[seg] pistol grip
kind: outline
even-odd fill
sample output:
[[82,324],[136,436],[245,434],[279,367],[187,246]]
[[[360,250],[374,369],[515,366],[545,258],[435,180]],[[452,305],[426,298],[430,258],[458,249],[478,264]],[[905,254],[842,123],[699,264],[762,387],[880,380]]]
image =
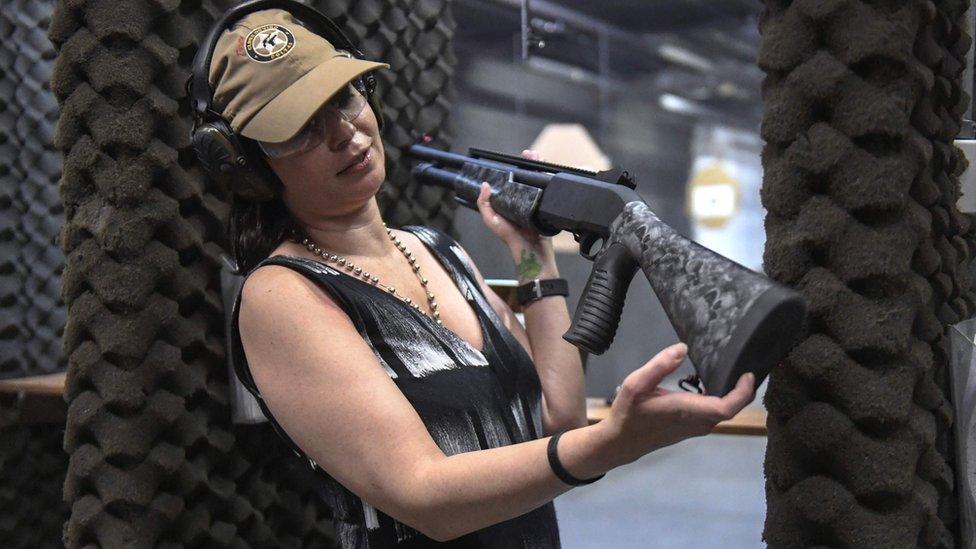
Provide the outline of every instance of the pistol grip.
[[600,355],[609,347],[613,340],[619,323],[629,285],[638,267],[637,263],[631,256],[626,247],[617,242],[612,242],[600,254],[596,260],[574,315],[570,329],[563,335],[563,339],[590,353]]

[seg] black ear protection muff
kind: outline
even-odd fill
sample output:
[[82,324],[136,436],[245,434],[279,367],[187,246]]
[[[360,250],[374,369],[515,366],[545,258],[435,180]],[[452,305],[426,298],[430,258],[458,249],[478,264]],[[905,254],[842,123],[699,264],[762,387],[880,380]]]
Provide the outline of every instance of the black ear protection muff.
[[[356,59],[365,59],[364,55],[342,32],[334,22],[312,7],[293,0],[250,0],[228,10],[211,26],[193,60],[191,72],[186,84],[194,118],[194,124],[191,133],[191,142],[200,161],[211,176],[230,190],[249,200],[264,201],[274,198],[274,190],[267,173],[269,169],[254,147],[247,147],[212,105],[212,92],[209,82],[210,65],[219,37],[232,24],[253,12],[269,9],[282,9],[289,12],[311,31],[324,37],[337,49],[349,51]],[[384,124],[381,103],[375,91],[377,81],[371,70],[362,76],[366,90],[368,103],[374,112],[381,130]]]

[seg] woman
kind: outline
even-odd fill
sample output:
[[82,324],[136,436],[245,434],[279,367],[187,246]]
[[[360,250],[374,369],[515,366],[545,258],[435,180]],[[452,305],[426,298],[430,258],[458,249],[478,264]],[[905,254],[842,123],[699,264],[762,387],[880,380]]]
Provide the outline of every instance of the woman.
[[[275,177],[276,196],[269,203],[234,206],[238,226],[232,235],[247,273],[234,317],[233,341],[243,352],[237,375],[260,400],[271,421],[328,483],[338,538],[343,547],[414,547],[441,546],[472,547],[559,547],[553,499],[574,485],[588,482],[655,449],[708,432],[717,422],[732,417],[753,398],[753,378],[748,373],[725,398],[668,392],[656,386],[686,355],[683,343],[666,348],[624,380],[607,419],[587,427],[581,363],[576,349],[561,339],[570,322],[563,296],[543,297],[524,306],[524,330],[508,306],[491,291],[463,249],[446,234],[427,228],[387,229],[380,215],[375,196],[385,179],[384,154],[376,114],[367,103],[360,75],[381,65],[339,56],[328,41],[307,31],[287,11],[269,10],[252,13],[222,36],[210,70],[215,102],[235,132],[258,143]],[[478,202],[483,221],[507,245],[524,279],[558,277],[550,240],[512,225],[492,212],[486,185]],[[281,57],[281,40],[291,40],[290,49]],[[320,79],[320,86],[307,86],[308,74]],[[260,46],[258,66],[249,48]],[[294,66],[314,67],[313,71],[294,71]]]

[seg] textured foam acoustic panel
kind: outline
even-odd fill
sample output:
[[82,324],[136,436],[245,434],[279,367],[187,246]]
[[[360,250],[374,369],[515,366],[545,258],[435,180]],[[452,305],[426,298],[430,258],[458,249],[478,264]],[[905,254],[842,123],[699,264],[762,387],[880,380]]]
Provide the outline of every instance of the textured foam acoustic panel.
[[[63,534],[67,546],[186,546],[328,547],[333,545],[329,512],[304,467],[265,426],[243,428],[230,425],[218,259],[226,244],[227,197],[204,175],[189,145],[190,120],[184,85],[190,62],[207,27],[230,3],[218,1],[120,0],[67,0],[56,4],[49,35],[59,52],[51,83],[62,111],[55,142],[65,156],[60,188],[66,221],[60,236],[65,258],[62,293],[68,310],[63,346],[68,362],[67,396],[69,407],[64,443],[70,459],[63,492],[72,509]],[[418,12],[412,3],[364,2],[317,6],[331,13],[339,10],[356,38],[380,40],[388,48],[380,58],[400,57],[397,70],[451,75],[443,59],[423,58],[436,50],[416,46],[432,42],[449,62],[448,43],[453,27],[449,13]],[[438,129],[447,108],[443,97],[421,83],[411,88],[404,83],[385,87],[390,121],[387,167],[400,178],[387,186],[396,198],[387,211],[395,223],[447,221],[451,210],[406,183],[406,170],[397,152],[412,124],[425,124],[424,130]],[[397,104],[394,89],[408,99]],[[428,206],[412,205],[430,199]]]
[[[0,100],[0,379],[60,372],[67,366],[59,345],[64,323],[64,308],[60,298],[59,278],[64,259],[54,240],[63,217],[56,184],[60,173],[60,156],[51,142],[57,115],[57,104],[48,86],[55,55],[46,35],[54,1],[0,1]],[[68,458],[61,448],[63,431],[60,424],[0,427],[0,544],[9,548],[61,547],[61,526],[67,515],[67,506],[62,502],[61,491]],[[19,416],[16,397],[0,396],[0,424],[14,422]]]
[[811,305],[810,333],[772,375],[765,403],[770,413],[766,464],[768,513],[763,537],[770,547],[954,547],[956,518],[951,438],[952,410],[948,397],[946,325],[973,315],[976,305],[964,267],[976,249],[971,220],[954,207],[965,160],[952,144],[969,99],[959,86],[964,58],[971,41],[959,25],[967,3],[911,1],[865,2],[852,0],[787,2],[768,0],[760,20],[761,42],[759,62],[766,75],[763,85],[763,205],[768,209],[765,267],[770,276],[800,289]]
[[[200,36],[223,4],[187,2],[62,2],[55,10],[50,36],[60,51],[52,84],[63,110],[56,143],[66,156],[61,189],[67,219],[61,236],[65,254],[64,293],[69,312],[63,347],[70,360],[67,393],[70,404],[64,444],[71,457],[63,492],[72,509],[65,531],[65,544],[129,547],[172,546],[301,546],[305,535],[315,535],[324,510],[308,513],[294,503],[308,500],[308,486],[292,488],[277,481],[291,455],[274,445],[239,442],[229,422],[218,263],[225,237],[226,201],[206,179],[188,147],[189,120],[183,85]],[[329,539],[315,536],[308,544],[325,545]]]
[[46,35],[54,0],[0,2],[0,79],[0,379],[60,372],[67,367],[59,346],[64,324],[64,307],[60,297],[59,277],[63,266],[63,257],[55,241],[63,217],[57,186],[62,160],[51,142],[57,117],[57,104],[48,84],[56,54]]
[[68,459],[62,448],[63,430],[60,424],[40,424],[27,426],[11,426],[0,429],[0,540],[4,549],[34,549],[63,547],[61,540],[62,525],[67,517],[68,509],[62,500],[61,487]]

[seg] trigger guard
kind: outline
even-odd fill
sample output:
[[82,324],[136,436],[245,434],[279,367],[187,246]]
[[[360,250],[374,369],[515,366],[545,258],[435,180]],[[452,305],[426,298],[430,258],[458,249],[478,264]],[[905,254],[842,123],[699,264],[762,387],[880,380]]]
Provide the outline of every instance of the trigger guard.
[[599,249],[594,252],[592,248],[595,243],[601,239],[598,235],[588,234],[581,237],[579,241],[580,243],[580,252],[583,257],[590,260],[594,260],[599,253]]

